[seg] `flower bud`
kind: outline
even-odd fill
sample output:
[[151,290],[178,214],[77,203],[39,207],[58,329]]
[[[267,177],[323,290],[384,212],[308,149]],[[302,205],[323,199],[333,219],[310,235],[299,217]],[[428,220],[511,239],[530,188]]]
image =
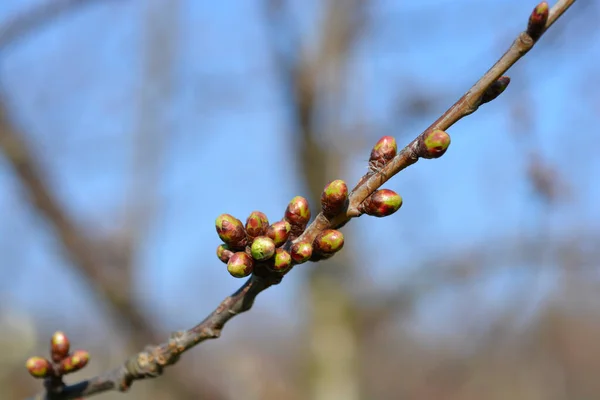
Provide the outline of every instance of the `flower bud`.
[[446,151],[450,144],[450,137],[445,131],[439,130],[436,130],[429,132],[424,136],[419,137],[418,149],[418,153],[419,157],[430,159],[433,158],[438,158],[442,156]]
[[57,331],[52,335],[51,340],[50,347],[51,353],[51,357],[54,362],[58,362],[60,361],[69,355],[70,347],[70,342],[66,335],[62,331]]
[[313,248],[312,244],[308,242],[298,242],[293,245],[291,249],[291,256],[293,260],[296,264],[300,264],[305,262],[309,260],[312,256]]
[[372,149],[369,161],[369,166],[372,168],[380,168],[387,164],[388,162],[396,156],[397,150],[397,146],[395,138],[391,136],[384,136],[378,140],[378,141]]
[[260,236],[255,238],[251,246],[251,254],[254,259],[258,261],[263,261],[267,260],[272,257],[275,253],[276,246],[274,242],[271,238],[264,236]]
[[62,375],[72,373],[77,371],[81,369],[86,366],[88,362],[90,357],[88,352],[83,350],[77,350],[70,356],[61,361],[59,365],[59,373]]
[[388,189],[382,189],[376,191],[363,201],[359,207],[359,211],[372,216],[379,217],[383,217],[388,216],[396,212],[401,207],[403,202],[402,197],[393,191]]
[[253,211],[247,219],[245,227],[247,235],[252,239],[258,236],[265,235],[268,227],[269,227],[269,222],[267,216],[263,213],[259,211]]
[[283,273],[289,270],[292,264],[292,259],[290,253],[281,248],[278,248],[275,253],[274,260],[273,264],[269,265],[272,270]]
[[343,234],[339,231],[331,229],[327,229],[320,233],[315,239],[313,243],[314,252],[327,257],[332,255],[342,249],[344,244],[344,239]]
[[289,236],[291,230],[291,226],[289,222],[284,220],[273,223],[268,229],[267,232],[267,236],[273,240],[277,248],[286,242]]
[[226,244],[222,244],[217,247],[217,251],[216,252],[217,256],[223,263],[227,263],[232,255],[235,254],[229,248]]
[[285,215],[285,219],[293,226],[298,226],[305,227],[310,219],[311,214],[308,202],[305,198],[300,196],[296,196],[291,200],[286,209]]
[[30,357],[26,362],[26,367],[28,371],[33,377],[38,378],[46,378],[52,374],[52,366],[50,361],[44,358],[35,356],[36,357]]
[[335,180],[326,185],[321,196],[321,204],[324,215],[329,218],[339,213],[346,206],[348,198],[348,188],[346,184],[343,180]]
[[531,14],[528,22],[527,33],[534,41],[538,40],[544,32],[546,28],[546,24],[549,16],[549,6],[547,2],[543,1],[537,5]]
[[227,267],[229,273],[233,276],[239,278],[245,277],[251,274],[253,270],[254,264],[253,258],[244,252],[235,252],[231,257],[228,262]]
[[237,248],[244,247],[246,243],[246,233],[242,222],[228,214],[221,214],[216,220],[216,229],[220,239],[232,248]]

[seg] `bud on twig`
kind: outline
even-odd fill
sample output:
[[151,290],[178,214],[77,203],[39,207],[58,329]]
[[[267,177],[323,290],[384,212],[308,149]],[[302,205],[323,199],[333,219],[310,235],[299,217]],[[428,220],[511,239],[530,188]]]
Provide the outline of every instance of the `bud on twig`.
[[228,214],[221,214],[216,220],[215,224],[217,232],[221,240],[227,244],[231,248],[243,248],[246,244],[246,233],[243,225],[241,221]]
[[51,357],[54,362],[59,362],[65,358],[69,355],[70,347],[70,342],[66,335],[62,331],[57,331],[52,335],[51,340],[50,347]]
[[506,89],[510,82],[510,77],[506,76],[502,76],[491,85],[484,93],[481,98],[480,105],[491,101],[497,98]]
[[298,242],[293,245],[291,249],[291,256],[293,260],[296,264],[300,264],[305,262],[309,260],[312,256],[313,248],[312,244],[308,242]]
[[430,159],[434,158],[438,158],[442,156],[446,151],[450,144],[450,137],[445,131],[439,130],[435,130],[428,133],[423,137],[419,137],[418,149],[418,153],[419,157]]
[[339,213],[346,206],[348,198],[348,188],[346,184],[343,180],[334,180],[327,185],[324,189],[321,196],[321,204],[324,215],[329,218]]
[[292,259],[290,253],[281,248],[278,248],[275,253],[274,260],[273,264],[268,266],[273,270],[281,273],[285,272],[290,269],[292,263]]
[[377,217],[383,217],[388,216],[394,213],[402,206],[403,202],[402,197],[393,191],[388,189],[382,189],[376,191],[361,203],[358,209],[365,214]]
[[306,199],[300,196],[296,196],[291,200],[286,209],[284,219],[290,223],[291,227],[291,233],[293,236],[297,236],[301,234],[304,230],[310,219],[311,214],[308,202]]
[[546,25],[549,15],[549,6],[547,2],[543,1],[535,7],[531,14],[528,22],[527,33],[534,41],[537,41],[545,31]]
[[254,264],[253,258],[244,252],[237,252],[232,255],[227,265],[228,272],[233,276],[239,278],[245,277],[251,274],[253,270]]
[[88,352],[83,350],[77,350],[70,356],[66,358],[60,362],[58,370],[60,375],[63,375],[75,372],[81,369],[86,366],[88,362],[90,357]]
[[38,378],[44,378],[48,377],[52,375],[52,365],[50,361],[42,357],[30,357],[26,362],[26,367],[28,371],[33,377]]
[[258,261],[265,261],[271,258],[275,253],[276,247],[274,241],[270,238],[266,236],[260,236],[255,238],[251,246],[251,254],[254,259]]
[[315,239],[313,243],[314,253],[323,257],[326,258],[331,256],[342,249],[344,244],[344,238],[343,234],[339,231],[331,229],[326,229],[319,234]]
[[265,235],[268,227],[269,227],[269,222],[267,216],[263,213],[259,211],[253,211],[247,219],[245,227],[247,235],[252,239],[256,238],[254,237]]
[[217,251],[216,252],[217,256],[223,263],[227,263],[232,255],[234,254],[229,248],[226,244],[222,244],[217,247]]
[[288,238],[290,233],[291,227],[290,223],[284,220],[273,223],[268,229],[266,235],[274,241],[276,247],[280,246],[286,242]]
[[392,159],[396,156],[397,150],[397,144],[395,138],[391,136],[384,136],[378,140],[378,141],[372,149],[369,161],[369,167],[372,169],[377,169],[382,167],[388,163]]

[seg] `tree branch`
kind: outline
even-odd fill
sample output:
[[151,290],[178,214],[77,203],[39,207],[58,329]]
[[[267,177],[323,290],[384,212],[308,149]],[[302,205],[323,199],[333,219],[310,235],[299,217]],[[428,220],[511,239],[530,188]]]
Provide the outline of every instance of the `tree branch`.
[[[126,391],[135,380],[160,376],[165,367],[174,364],[183,352],[208,339],[218,338],[225,324],[233,317],[250,309],[257,295],[269,287],[280,282],[282,274],[271,273],[260,276],[253,274],[240,289],[226,299],[202,322],[190,330],[173,333],[167,342],[150,347],[127,360],[123,365],[97,377],[72,385],[62,387],[59,393],[53,393],[51,397],[44,391],[31,399],[73,399],[112,390]],[[370,172],[363,176],[350,195],[348,209],[328,220],[321,212],[301,235],[291,243],[306,241],[311,243],[319,233],[326,229],[340,227],[353,218],[360,216],[359,205],[371,194],[393,176],[405,168],[417,162],[419,158],[418,147],[428,133],[438,129],[445,130],[462,118],[476,111],[489,88],[517,61],[533,47],[536,42],[527,31],[518,36],[509,49],[488,72],[483,75],[468,92],[464,95],[434,123],[404,148],[391,161],[378,171]],[[573,4],[576,0],[559,0],[551,10],[546,23],[536,39],[546,30]]]

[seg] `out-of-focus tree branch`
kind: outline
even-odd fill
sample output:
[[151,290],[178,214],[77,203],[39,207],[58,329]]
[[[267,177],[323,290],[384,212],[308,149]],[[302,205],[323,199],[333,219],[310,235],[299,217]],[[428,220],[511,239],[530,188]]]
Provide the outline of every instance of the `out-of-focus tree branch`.
[[[21,12],[0,27],[0,50],[35,31],[44,25],[54,22],[57,18],[65,14],[75,11],[79,8],[100,1],[98,0],[47,0],[41,5],[36,5],[31,8]],[[104,2],[114,0],[101,0]]]

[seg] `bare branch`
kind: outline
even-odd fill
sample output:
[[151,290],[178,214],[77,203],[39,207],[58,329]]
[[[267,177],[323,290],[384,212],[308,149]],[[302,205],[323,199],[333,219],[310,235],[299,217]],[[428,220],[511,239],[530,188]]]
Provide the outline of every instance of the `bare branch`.
[[[166,366],[174,364],[183,352],[208,339],[218,338],[225,324],[233,317],[250,309],[257,295],[272,285],[279,283],[283,274],[267,273],[259,275],[255,273],[240,289],[226,299],[202,322],[190,330],[174,333],[166,343],[150,347],[132,357],[121,366],[98,377],[69,386],[63,387],[60,392],[52,394],[52,399],[72,399],[83,396],[88,396],[110,390],[126,391],[135,380],[160,376]],[[405,168],[417,162],[419,158],[419,145],[427,134],[438,129],[445,130],[462,118],[476,111],[489,89],[508,69],[534,46],[535,42],[527,32],[522,32],[509,49],[488,72],[483,75],[472,88],[435,122],[408,145],[394,158],[379,171],[370,172],[361,179],[350,195],[348,209],[329,219],[320,213],[299,238],[286,245],[304,241],[312,242],[319,233],[326,229],[340,227],[353,218],[360,216],[359,206],[366,198],[393,176]],[[544,30],[540,34],[553,24],[576,0],[560,0],[550,11]],[[32,399],[49,399],[47,393],[41,393]]]

